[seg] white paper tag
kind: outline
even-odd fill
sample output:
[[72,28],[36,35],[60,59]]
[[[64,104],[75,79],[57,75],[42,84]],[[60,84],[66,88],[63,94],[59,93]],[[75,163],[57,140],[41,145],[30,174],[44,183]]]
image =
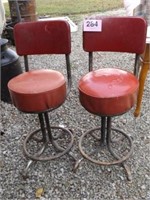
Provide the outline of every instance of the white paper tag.
[[101,32],[102,30],[102,20],[94,20],[88,19],[90,20],[84,20],[84,24],[83,31],[90,32]]

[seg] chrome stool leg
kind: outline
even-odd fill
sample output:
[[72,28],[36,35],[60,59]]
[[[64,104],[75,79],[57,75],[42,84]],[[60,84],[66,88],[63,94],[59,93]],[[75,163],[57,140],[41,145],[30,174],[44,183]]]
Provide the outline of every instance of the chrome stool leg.
[[[25,156],[29,159],[28,163],[26,167],[22,173],[22,175],[25,179],[27,177],[27,173],[29,169],[29,168],[33,163],[33,161],[47,161],[55,159],[60,157],[67,153],[71,156],[74,158],[71,154],[69,154],[69,150],[72,148],[73,144],[74,137],[71,131],[65,128],[64,128],[57,126],[50,126],[48,113],[46,111],[45,113],[41,113],[39,114],[39,118],[40,126],[41,128],[33,132],[28,134],[24,141],[23,145],[23,149]],[[28,146],[30,142],[36,142],[37,144],[36,146],[40,146],[38,149],[36,153],[30,152],[30,148]],[[54,153],[51,154],[53,155],[47,155],[43,153],[47,152],[45,151],[50,148],[50,144],[53,149]],[[67,136],[67,143],[66,145],[62,147],[62,136],[63,138],[66,134]],[[54,130],[58,130],[59,132],[59,134],[55,135],[53,133]],[[58,144],[58,140],[60,139],[61,140],[61,144]],[[38,133],[42,133],[41,134],[39,139]],[[31,144],[32,148],[32,150],[35,146],[33,145]]]
[[[100,165],[104,165],[108,166],[109,165],[122,164],[126,171],[128,180],[131,180],[131,173],[128,167],[128,166],[123,162],[129,158],[133,151],[133,146],[131,138],[126,134],[122,131],[118,129],[115,129],[111,128],[111,117],[102,117],[101,120],[101,128],[99,127],[97,127],[88,131],[88,132],[83,133],[79,140],[79,149],[83,157],[96,164]],[[128,150],[127,154],[125,151],[125,155],[121,156],[114,152],[112,145],[113,143],[117,143],[121,142],[121,139],[117,140],[114,140],[112,137],[112,132],[116,132],[118,134],[123,136],[128,142]],[[97,149],[89,153],[86,153],[85,149],[83,146],[83,144],[87,135],[91,135],[93,137],[97,140],[99,144]],[[100,152],[101,148],[104,152],[105,149],[114,159],[115,157],[115,160],[109,161],[99,160],[92,158],[92,155],[94,155],[99,152]],[[81,159],[79,159],[76,163],[76,168],[78,167],[83,158]],[[97,136],[94,132],[94,131],[98,131],[97,130],[101,133],[100,136]]]

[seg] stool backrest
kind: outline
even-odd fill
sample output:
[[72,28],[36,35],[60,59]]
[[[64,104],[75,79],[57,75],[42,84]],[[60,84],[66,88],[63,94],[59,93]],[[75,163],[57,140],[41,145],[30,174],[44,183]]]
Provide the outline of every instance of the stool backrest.
[[145,21],[145,20],[139,17],[102,17],[98,16],[98,17],[93,18],[97,20],[102,20],[102,31],[100,32],[83,32],[83,49],[88,52],[101,51],[126,52],[131,53],[142,54],[145,48],[146,32],[147,25]]
[[64,20],[53,20],[45,21],[47,20],[43,21],[25,22],[16,24],[14,28],[14,34],[16,49],[18,54],[22,56],[22,55],[26,55],[45,54],[69,54],[71,51],[71,40],[70,27],[68,23]]
[[29,71],[29,68],[28,55],[32,55],[51,54],[63,54],[65,55],[67,74],[68,84],[67,93],[69,93],[71,86],[72,81],[71,80],[71,69],[70,64],[71,42],[71,37],[70,26],[68,22],[64,20],[40,20],[42,21],[27,22],[19,23],[15,25],[14,30],[14,36],[17,54],[24,57],[25,71]]

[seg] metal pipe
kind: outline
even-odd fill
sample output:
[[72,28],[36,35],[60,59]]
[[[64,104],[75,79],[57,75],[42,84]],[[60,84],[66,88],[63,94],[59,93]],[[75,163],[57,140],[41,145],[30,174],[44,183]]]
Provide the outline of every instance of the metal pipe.
[[67,91],[67,95],[68,95],[71,89],[72,82],[71,75],[71,69],[70,62],[70,58],[69,54],[66,54],[65,56],[66,60],[67,74],[68,86]]
[[44,115],[46,124],[46,128],[48,133],[49,140],[52,141],[53,138],[52,137],[51,129],[49,121],[49,117],[47,112],[45,112]]
[[107,138],[106,136],[107,145],[110,145],[111,139],[111,117],[107,117]]
[[93,52],[89,52],[89,72],[93,70]]
[[46,135],[45,127],[44,122],[43,113],[40,113],[39,115],[38,113],[40,125],[42,133],[43,141],[45,144],[47,140]]
[[29,70],[28,57],[26,54],[24,57],[25,70],[27,73]]
[[106,117],[101,117],[101,145],[104,145],[102,146],[106,145],[106,130],[105,132],[106,126]]

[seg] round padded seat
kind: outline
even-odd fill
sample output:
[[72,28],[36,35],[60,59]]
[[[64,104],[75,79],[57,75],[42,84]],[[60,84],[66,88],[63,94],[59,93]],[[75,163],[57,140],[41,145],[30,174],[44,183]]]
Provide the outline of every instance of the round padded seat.
[[40,69],[42,70],[35,70],[27,72],[24,73],[14,78],[9,81],[8,86],[12,100],[14,104],[20,111],[27,112],[41,112],[45,111],[49,109],[55,108],[59,106],[65,101],[66,95],[66,82],[64,77],[59,71]]
[[90,72],[81,78],[79,82],[79,95],[80,101],[83,107],[88,111],[95,114],[102,116],[116,116],[122,114],[126,112],[135,104],[137,97],[138,86],[139,86],[137,78],[132,74],[128,72],[119,69],[107,68],[103,68],[105,69],[101,69],[94,71]]

